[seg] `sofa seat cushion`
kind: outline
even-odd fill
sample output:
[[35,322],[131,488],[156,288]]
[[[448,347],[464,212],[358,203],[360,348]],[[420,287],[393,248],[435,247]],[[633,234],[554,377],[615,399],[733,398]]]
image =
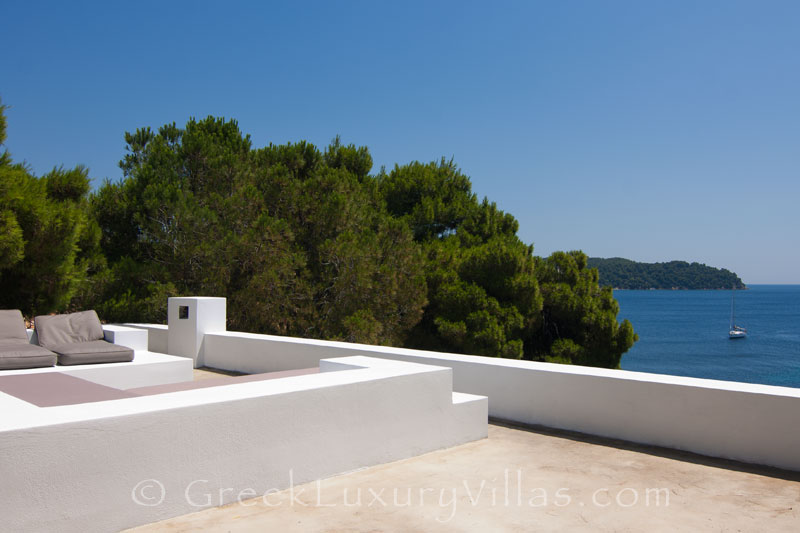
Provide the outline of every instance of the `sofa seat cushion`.
[[73,342],[50,346],[51,349],[58,354],[58,364],[63,365],[92,364],[101,363],[128,362],[134,360],[134,351],[130,348],[110,343],[103,340],[94,340],[96,341],[78,342]]
[[56,354],[40,346],[26,343],[0,341],[0,370],[46,367],[50,367],[56,365]]
[[35,326],[39,345],[52,350],[54,346],[82,342],[102,340],[104,335],[101,323],[95,311],[92,310],[61,315],[44,315],[35,317]]
[[24,320],[20,310],[0,310],[0,343],[5,344],[28,344],[29,341]]

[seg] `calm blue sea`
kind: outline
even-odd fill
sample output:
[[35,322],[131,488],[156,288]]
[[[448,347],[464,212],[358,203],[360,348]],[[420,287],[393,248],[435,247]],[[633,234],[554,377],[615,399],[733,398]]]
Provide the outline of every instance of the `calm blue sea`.
[[731,296],[729,291],[614,291],[620,306],[619,319],[628,318],[641,339],[622,357],[621,368],[627,370],[794,387],[800,388],[800,285],[749,285],[748,290],[736,291],[736,323],[748,329],[748,338],[733,340],[728,338]]

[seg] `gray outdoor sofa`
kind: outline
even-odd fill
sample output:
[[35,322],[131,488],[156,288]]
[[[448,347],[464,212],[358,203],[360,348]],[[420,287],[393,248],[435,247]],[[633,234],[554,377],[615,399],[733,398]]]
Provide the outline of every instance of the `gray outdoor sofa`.
[[0,310],[0,370],[46,367],[54,366],[57,361],[57,355],[51,351],[38,345],[30,343],[23,317],[20,310]]
[[105,341],[102,326],[95,311],[91,310],[62,315],[44,315],[35,317],[35,328],[37,333],[39,345],[58,354],[58,365],[94,364],[99,363],[126,362],[132,361],[134,357],[133,349]]
[[48,367],[56,365],[75,365],[132,361],[134,357],[134,350],[130,348],[105,341],[102,325],[95,311],[86,311],[62,315],[44,315],[35,317],[35,326],[38,345],[30,342],[22,315],[19,310],[0,310],[0,370]]

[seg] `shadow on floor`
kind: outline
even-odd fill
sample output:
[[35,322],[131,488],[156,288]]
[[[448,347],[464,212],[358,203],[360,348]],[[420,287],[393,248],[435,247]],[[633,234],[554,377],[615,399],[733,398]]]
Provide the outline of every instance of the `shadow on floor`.
[[628,441],[586,434],[574,431],[559,429],[536,425],[525,424],[498,418],[490,417],[489,422],[495,425],[581,442],[651,455],[696,464],[770,477],[790,481],[800,481],[800,472],[782,469],[778,468],[707,456],[690,452],[651,445],[640,444]]

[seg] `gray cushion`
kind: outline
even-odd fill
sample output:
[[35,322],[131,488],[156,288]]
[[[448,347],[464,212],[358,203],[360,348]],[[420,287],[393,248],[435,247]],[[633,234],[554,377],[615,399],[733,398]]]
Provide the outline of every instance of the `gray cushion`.
[[50,346],[51,349],[58,354],[58,364],[63,365],[91,364],[100,363],[125,362],[134,360],[134,351],[130,348],[110,343],[103,340],[94,340],[85,342],[73,342]]
[[0,341],[4,344],[28,344],[29,342],[24,320],[20,310],[0,310]]
[[104,335],[100,321],[95,311],[92,310],[62,315],[44,315],[35,317],[35,325],[39,345],[52,350],[54,346],[61,345],[68,343],[93,341],[103,339]]
[[47,367],[56,365],[56,354],[42,347],[24,342],[26,343],[0,341],[0,370],[28,368]]

